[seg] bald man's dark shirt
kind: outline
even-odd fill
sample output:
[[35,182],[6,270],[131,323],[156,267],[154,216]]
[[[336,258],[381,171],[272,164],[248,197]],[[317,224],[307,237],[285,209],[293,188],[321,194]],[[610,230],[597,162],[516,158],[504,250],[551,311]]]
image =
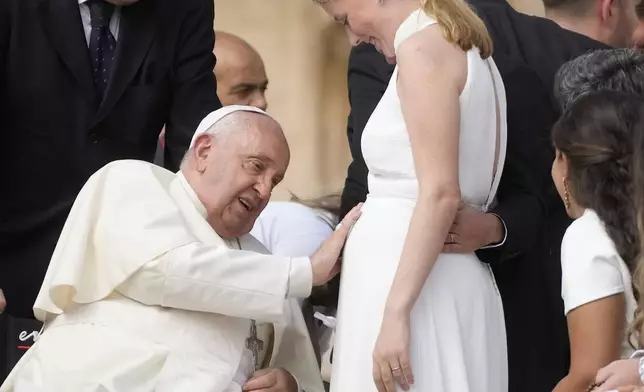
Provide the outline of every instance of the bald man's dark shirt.
[[[472,4],[485,22],[494,42],[494,59],[503,78],[507,99],[508,146],[505,167],[497,195],[498,203],[493,212],[502,218],[507,228],[507,239],[503,246],[476,252],[479,258],[493,267],[504,305],[508,345],[510,392],[549,392],[568,372],[570,361],[568,336],[561,295],[560,247],[563,234],[570,222],[552,184],[549,172],[554,156],[550,140],[550,128],[560,114],[553,95],[554,74],[563,63],[588,51],[607,47],[587,37],[565,30],[548,20],[518,13],[502,0],[470,0]],[[349,98],[351,107],[347,131],[352,158],[342,196],[342,210],[345,215],[352,207],[366,199],[368,170],[361,153],[362,130],[386,88],[394,68],[372,46],[364,44],[353,49],[350,57],[348,75]],[[331,293],[338,293],[338,279],[331,284]]]

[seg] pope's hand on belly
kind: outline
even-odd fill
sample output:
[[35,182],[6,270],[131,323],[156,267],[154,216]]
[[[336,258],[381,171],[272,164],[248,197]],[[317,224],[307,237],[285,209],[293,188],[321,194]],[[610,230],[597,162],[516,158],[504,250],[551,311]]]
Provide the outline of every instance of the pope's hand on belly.
[[311,256],[311,263],[313,278],[313,286],[319,286],[326,283],[338,273],[340,269],[340,265],[339,261],[342,250],[351,229],[360,216],[361,212],[362,202],[349,212],[328,239],[322,245],[319,250]]

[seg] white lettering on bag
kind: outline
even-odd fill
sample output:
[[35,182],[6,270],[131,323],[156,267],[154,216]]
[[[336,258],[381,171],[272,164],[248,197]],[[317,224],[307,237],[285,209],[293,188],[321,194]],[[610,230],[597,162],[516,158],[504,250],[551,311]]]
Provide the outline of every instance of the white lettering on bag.
[[26,331],[21,331],[18,337],[20,341],[24,342],[32,338],[35,343],[38,339],[40,334],[39,331],[33,331],[29,333]]

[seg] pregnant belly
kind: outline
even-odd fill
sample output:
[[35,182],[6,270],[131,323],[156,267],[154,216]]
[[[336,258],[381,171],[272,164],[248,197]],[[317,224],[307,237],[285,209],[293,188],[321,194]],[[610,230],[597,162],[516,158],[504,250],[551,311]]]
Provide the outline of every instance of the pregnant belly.
[[[364,206],[362,215],[350,233],[344,252],[342,271],[342,289],[351,291],[355,296],[358,291],[365,295],[365,300],[380,298],[381,302],[385,299],[397,270],[415,203],[413,200],[399,199],[369,198]],[[480,295],[480,290],[475,282],[479,282],[486,286],[493,283],[488,267],[480,261],[473,252],[469,254],[441,254],[436,261],[426,282],[432,292],[440,292],[442,297],[453,292],[466,297]]]
[[375,244],[376,241],[383,241],[379,245],[389,248],[402,247],[406,236],[415,205],[415,200],[398,198],[369,197],[363,206],[361,216],[352,229],[348,238],[346,247],[345,256],[355,247],[361,248],[369,244]]

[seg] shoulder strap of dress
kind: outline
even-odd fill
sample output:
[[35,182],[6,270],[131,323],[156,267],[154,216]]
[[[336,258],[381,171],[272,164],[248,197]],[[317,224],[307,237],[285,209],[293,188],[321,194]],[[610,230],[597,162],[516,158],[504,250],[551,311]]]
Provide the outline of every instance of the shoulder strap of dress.
[[402,23],[399,27],[395,35],[394,42],[394,47],[397,52],[399,46],[407,39],[411,36],[429,26],[436,24],[437,22],[435,18],[429,15],[422,9],[419,9],[414,12],[405,20]]
[[504,162],[505,158],[505,144],[502,139],[503,137],[501,129],[501,118],[500,105],[498,93],[498,87],[496,83],[496,76],[492,68],[490,61],[491,57],[488,57],[485,61],[491,76],[492,83],[495,100],[496,133],[496,140],[493,179],[490,190],[485,205],[486,212],[494,200],[495,195],[499,185],[502,173],[502,166],[501,162]]

